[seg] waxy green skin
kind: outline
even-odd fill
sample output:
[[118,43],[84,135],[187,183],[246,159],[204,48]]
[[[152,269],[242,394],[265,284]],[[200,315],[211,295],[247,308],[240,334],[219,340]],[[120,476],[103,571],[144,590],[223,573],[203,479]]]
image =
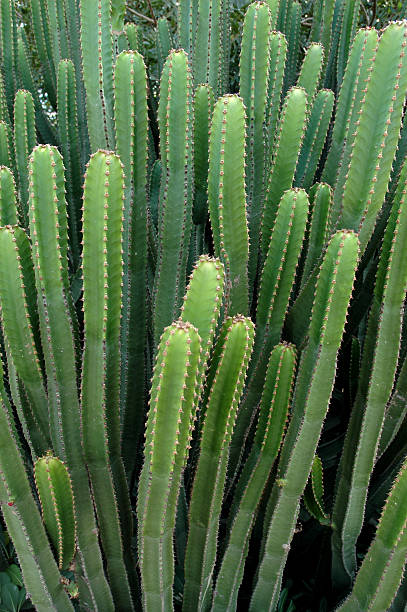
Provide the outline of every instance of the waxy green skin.
[[183,605],[185,611],[192,609],[205,610],[210,606],[212,577],[216,557],[218,526],[226,474],[230,440],[236,415],[236,411],[244,383],[253,343],[254,327],[250,320],[241,316],[236,316],[225,321],[215,348],[207,383],[207,399],[201,437],[201,450],[192,490],[189,512],[189,530],[185,560],[185,583]]
[[[312,24],[303,13],[304,3],[272,0],[247,6],[238,71],[230,71],[230,46],[240,44],[230,0],[180,0],[176,36],[166,18],[147,12],[147,28],[157,20],[157,51],[143,45],[143,24],[125,23],[125,0],[32,0],[22,16],[16,2],[0,0],[0,291],[3,365],[0,369],[0,503],[34,607],[42,611],[71,609],[33,491],[32,464],[49,450],[66,463],[77,501],[75,575],[81,609],[99,612],[171,609],[184,598],[184,609],[222,608],[221,597],[234,610],[248,548],[264,529],[252,609],[278,609],[291,595],[280,580],[303,488],[308,509],[325,526],[321,465],[314,451],[325,411],[338,338],[345,333],[335,398],[354,400],[359,381],[360,418],[350,417],[334,515],[341,527],[332,582],[333,597],[348,597],[355,545],[364,518],[370,525],[405,455],[406,340],[400,332],[400,287],[381,262],[375,291],[374,278],[387,219],[390,224],[383,251],[393,248],[392,238],[403,233],[394,213],[405,192],[406,119],[398,137],[406,86],[406,22],[393,24],[380,33],[368,28],[355,35],[359,0],[317,0],[312,7]],[[400,501],[405,486],[396,486],[386,507],[393,508],[362,566],[348,607],[387,610],[398,587],[405,558],[405,533]],[[175,368],[179,394],[173,408],[171,443],[167,440],[169,405],[160,395],[160,417],[147,434],[157,456],[168,463],[164,484],[140,442],[160,337],[166,325],[192,340],[175,357],[156,365],[153,394],[158,397],[159,376]],[[234,396],[225,439],[212,435],[221,450],[208,483],[202,474],[211,456],[207,434],[210,411],[221,398],[218,365],[225,383],[230,336],[227,316],[252,314],[258,340],[253,344],[253,324],[245,318],[246,355],[240,351],[241,377],[227,389]],[[327,300],[340,297],[332,266],[321,284],[317,277],[325,254],[334,257],[329,238],[344,227],[360,232],[363,253],[347,325]],[[278,344],[282,338],[296,342],[300,365],[295,388],[291,423],[285,436],[285,401],[270,413],[266,408],[288,392],[293,349]],[[266,473],[283,438],[281,458],[271,498],[260,505],[262,525],[250,535]],[[138,548],[131,545],[133,533],[128,490],[138,495]],[[212,502],[202,547],[195,546],[199,511]],[[337,334],[329,347],[320,336],[325,325]],[[274,577],[262,584],[275,545]],[[90,153],[94,153],[86,176],[83,230],[81,213],[84,176]],[[377,364],[389,358],[391,373],[384,381]],[[371,485],[367,499],[357,491],[358,478]],[[355,236],[343,232],[348,258]],[[381,388],[381,401],[373,396],[373,382]],[[143,52],[158,63],[144,66]],[[393,261],[403,252],[394,241]],[[252,365],[248,365],[249,344],[254,347]],[[373,463],[380,479],[369,479]],[[179,405],[188,406],[178,424]],[[344,253],[334,261],[343,269]],[[318,296],[310,324],[316,284]],[[404,274],[403,262],[391,265]],[[71,526],[62,535],[73,539]],[[135,564],[141,568],[141,590]]]
[[68,569],[75,553],[76,543],[76,533],[74,503],[71,481],[67,467],[57,458],[50,453],[37,460],[34,466],[34,476],[41,505],[43,521],[58,556],[58,565],[60,569]]
[[248,550],[248,545],[258,506],[268,478],[282,441],[287,418],[295,366],[295,351],[293,346],[285,345],[276,345],[270,356],[259,412],[259,420],[252,449],[241,474],[236,490],[234,504],[236,511],[230,531],[227,547],[223,557],[214,591],[213,610],[236,610],[238,592],[243,576],[245,560]]
[[212,121],[209,150],[208,200],[215,252],[224,264],[226,273],[226,308],[229,315],[247,314],[249,305],[248,284],[248,267],[249,245],[244,174],[245,116],[243,101],[237,96],[226,95],[218,100],[215,106]]
[[106,555],[113,596],[116,606],[132,611],[133,605],[126,571],[133,572],[132,558],[124,553],[124,543],[129,541],[132,533],[130,506],[123,464],[120,454],[119,394],[120,382],[120,354],[119,349],[122,269],[123,265],[121,251],[124,180],[121,160],[112,153],[100,151],[92,156],[85,178],[83,228],[84,238],[83,261],[83,298],[85,342],[83,355],[81,392],[83,445],[90,475],[98,519],[101,526],[102,545]]
[[197,381],[201,344],[200,338],[196,330],[189,322],[178,321],[164,331],[158,349],[151,390],[150,405],[145,435],[144,463],[139,482],[137,504],[139,556],[144,610],[173,610],[173,599],[172,588],[174,577],[173,533],[175,526],[175,514],[182,470],[185,465],[196,403]]
[[277,476],[284,482],[281,488],[275,484],[269,503],[272,509],[271,521],[268,527],[264,551],[250,605],[250,610],[276,610],[283,571],[299,510],[299,502],[307,481],[331,395],[335,372],[337,352],[341,342],[358,256],[358,239],[353,232],[342,231],[334,235],[327,250],[318,281],[308,336],[308,345],[301,358],[293,401],[292,417],[282,449]]
[[351,594],[339,608],[338,612],[348,612],[370,610],[377,612],[389,608],[402,579],[407,555],[407,513],[404,505],[399,502],[407,497],[407,460],[405,460],[398,474],[385,503],[377,529],[375,537],[356,576]]

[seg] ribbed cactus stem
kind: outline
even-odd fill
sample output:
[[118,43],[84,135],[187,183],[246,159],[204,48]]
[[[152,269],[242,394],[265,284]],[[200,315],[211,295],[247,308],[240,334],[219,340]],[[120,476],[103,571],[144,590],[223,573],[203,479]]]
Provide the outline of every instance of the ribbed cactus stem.
[[13,175],[11,171],[8,167],[0,166],[0,226],[11,225],[17,225],[17,206],[16,189]]
[[270,33],[270,14],[267,4],[256,2],[249,5],[244,20],[240,61],[240,83],[239,92],[245,106],[247,127],[246,134],[246,148],[247,164],[246,183],[247,205],[250,245],[249,265],[248,269],[250,286],[250,292],[252,294],[257,273],[259,249],[259,236],[262,208],[266,186],[265,169],[267,140],[264,139],[264,129],[266,117],[269,71]]
[[25,584],[31,595],[32,602],[39,612],[48,612],[53,609],[63,612],[73,612],[74,608],[60,580],[60,574],[52,553],[36,502],[33,496],[21,453],[14,425],[2,401],[0,408],[0,488],[1,510],[5,520],[8,532],[13,540],[22,570]]
[[[400,348],[404,301],[407,287],[407,254],[404,246],[407,239],[406,176],[404,188],[397,193],[398,197],[394,199],[392,210],[384,236],[381,255],[376,277],[373,302],[369,315],[360,371],[358,390],[347,433],[339,472],[337,493],[333,513],[333,547],[335,552],[333,562],[338,582],[346,584],[353,575],[356,567],[355,545],[362,526],[368,485],[375,460],[386,406],[392,391]],[[386,377],[382,378],[385,370]]]
[[298,88],[293,88],[287,94],[280,117],[279,130],[274,147],[273,157],[265,201],[261,229],[261,249],[263,262],[267,253],[270,238],[279,202],[285,190],[291,189],[306,124],[307,96],[305,90]]
[[292,345],[277,345],[271,353],[266,375],[264,389],[259,410],[259,418],[252,450],[244,466],[235,494],[236,501],[235,514],[228,538],[228,542],[221,564],[214,592],[213,611],[236,609],[239,587],[242,580],[248,545],[259,504],[271,470],[278,453],[286,424],[295,368],[295,351]]
[[107,567],[115,604],[120,609],[133,610],[133,605],[126,570],[123,547],[131,536],[131,518],[122,462],[120,456],[119,394],[120,358],[119,350],[122,266],[121,248],[124,183],[122,164],[116,155],[103,151],[99,151],[91,157],[85,178],[83,226],[84,244],[83,254],[84,320],[85,341],[82,370],[82,425],[84,450],[90,475],[100,530],[101,541],[107,560]]
[[242,100],[236,96],[226,95],[218,100],[215,106],[212,122],[209,155],[208,196],[210,217],[216,254],[225,265],[227,282],[226,290],[227,312],[232,315],[248,313],[248,265],[249,247],[245,187],[245,114]]
[[28,227],[28,210],[27,206],[28,198],[28,186],[29,182],[28,171],[28,159],[36,143],[35,120],[34,106],[32,96],[29,92],[23,90],[19,90],[16,95],[14,109],[14,134],[15,154],[18,177],[20,201],[20,216],[23,226]]
[[352,150],[344,183],[337,182],[334,195],[334,223],[339,221],[342,226],[359,232],[362,251],[364,249],[373,231],[378,213],[383,202],[390,176],[391,165],[395,152],[400,130],[400,124],[407,85],[407,55],[405,51],[407,43],[407,22],[391,23],[383,32],[379,40],[374,58],[371,64],[364,96],[361,103],[361,111],[356,127],[356,132],[352,145]]
[[75,553],[76,541],[76,532],[74,502],[71,480],[67,469],[63,462],[56,457],[55,458],[51,452],[37,460],[34,466],[34,475],[41,506],[43,520],[49,535],[58,555],[58,565],[60,569],[68,569]]
[[178,321],[165,329],[159,345],[153,377],[149,411],[145,435],[144,464],[139,481],[137,505],[139,558],[143,595],[143,607],[146,612],[173,610],[173,597],[172,588],[174,577],[173,533],[175,526],[175,513],[182,469],[186,460],[191,432],[191,424],[194,415],[195,395],[200,353],[200,339],[196,330],[190,323]]
[[191,145],[189,141],[191,132],[190,101],[190,77],[186,53],[182,50],[172,52],[167,59],[161,77],[158,116],[160,132],[160,147],[163,172],[159,205],[158,235],[159,241],[157,266],[154,290],[154,337],[157,344],[164,327],[168,325],[178,316],[185,288],[186,266],[192,219],[192,193],[191,160],[192,156]]
[[251,321],[240,315],[226,320],[217,343],[213,357],[207,383],[207,401],[202,430],[200,455],[191,495],[188,538],[185,561],[185,584],[183,602],[183,610],[206,610],[210,604],[212,578],[216,557],[218,529],[225,482],[230,442],[238,404],[243,387],[253,342],[254,327]]
[[136,52],[123,52],[117,57],[114,76],[115,94],[115,124],[117,151],[124,166],[125,182],[125,191],[123,223],[123,278],[121,336],[121,410],[123,426],[122,431],[122,454],[128,476],[133,472],[136,456],[135,447],[142,433],[145,404],[144,392],[145,376],[146,301],[147,215],[147,137],[148,133],[147,104],[147,82],[146,69],[141,55]]
[[352,612],[356,610],[370,610],[374,611],[389,610],[403,576],[407,555],[407,514],[405,504],[399,502],[406,499],[407,493],[407,460],[405,460],[398,474],[385,503],[377,529],[375,537],[368,550],[356,577],[351,594],[337,610],[341,612]]
[[358,255],[358,241],[354,232],[342,231],[334,235],[325,254],[316,291],[313,312],[309,329],[309,342],[301,358],[293,402],[292,419],[282,448],[278,471],[281,486],[275,483],[271,501],[272,513],[263,555],[259,567],[258,575],[249,610],[276,610],[278,601],[283,570],[292,539],[299,510],[299,503],[309,475],[332,391],[336,367],[336,360],[344,329]]

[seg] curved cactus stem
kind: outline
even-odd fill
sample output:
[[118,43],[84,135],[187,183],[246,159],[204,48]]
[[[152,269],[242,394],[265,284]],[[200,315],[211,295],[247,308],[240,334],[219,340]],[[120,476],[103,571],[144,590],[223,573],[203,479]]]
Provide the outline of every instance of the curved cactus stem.
[[0,166],[0,226],[11,225],[17,225],[17,210],[16,189],[13,175],[10,169],[4,166]]
[[132,573],[131,559],[125,559],[123,544],[130,541],[132,532],[131,517],[123,464],[120,455],[120,425],[119,421],[120,379],[120,355],[119,351],[122,267],[121,247],[124,188],[122,164],[116,155],[103,151],[99,151],[91,157],[85,178],[83,227],[84,243],[83,255],[84,319],[85,342],[82,371],[82,425],[83,445],[92,484],[102,543],[107,560],[107,568],[114,600],[116,606],[131,611],[133,607],[126,570]]
[[210,217],[216,254],[225,265],[226,275],[226,307],[228,314],[248,314],[248,265],[249,247],[245,195],[244,149],[245,145],[245,118],[243,102],[238,96],[226,95],[218,100],[215,106],[212,123],[210,139],[208,187],[208,196]]
[[245,106],[246,112],[246,145],[245,150],[247,161],[246,185],[248,222],[250,242],[249,262],[248,267],[250,302],[257,273],[259,249],[259,237],[262,206],[266,187],[265,170],[267,140],[264,139],[264,129],[266,117],[269,69],[270,33],[270,14],[267,4],[254,2],[247,8],[243,28],[239,69],[240,81],[239,93]]
[[293,346],[282,344],[275,347],[270,356],[259,412],[259,418],[252,449],[244,467],[236,489],[234,504],[236,508],[228,539],[227,547],[223,556],[214,590],[213,611],[236,609],[238,592],[243,576],[244,567],[248,546],[258,507],[272,467],[279,451],[288,415],[288,410],[293,382],[295,365],[295,351]]
[[165,329],[159,345],[153,377],[150,404],[145,436],[144,464],[139,481],[137,504],[139,557],[143,596],[143,609],[166,612],[173,609],[174,552],[173,547],[173,536],[175,525],[175,515],[182,471],[186,461],[195,409],[195,399],[200,350],[200,339],[196,330],[190,323],[178,321]]
[[79,264],[80,254],[79,244],[80,240],[80,228],[82,185],[82,179],[78,124],[76,104],[76,84],[74,64],[69,60],[62,60],[58,67],[58,79],[57,84],[58,106],[57,118],[58,122],[58,130],[65,169],[68,206],[68,218],[70,251],[72,255],[74,269],[76,270]]
[[336,360],[344,329],[358,255],[358,241],[354,232],[340,231],[332,238],[325,255],[318,281],[308,336],[308,344],[301,357],[293,401],[292,417],[282,450],[278,470],[279,482],[275,484],[270,501],[272,512],[262,559],[260,563],[257,580],[250,605],[250,610],[275,610],[278,601],[283,571],[298,515],[300,498],[306,485],[332,392],[336,367]]
[[308,190],[313,183],[314,177],[326,139],[334,105],[334,95],[332,91],[328,90],[321,90],[315,97],[310,112],[309,119],[297,165],[295,182],[298,186],[302,186]]
[[253,413],[260,400],[264,384],[264,379],[271,350],[279,342],[294,280],[303,241],[308,211],[308,199],[305,191],[292,189],[284,194],[278,208],[267,255],[260,279],[256,318],[256,335],[252,357],[249,369],[249,380],[240,406],[232,439],[229,464],[229,473],[233,475],[238,466]]
[[60,569],[68,569],[75,553],[76,541],[76,532],[74,502],[71,481],[68,470],[62,461],[50,453],[36,460],[34,467],[34,475],[41,506],[43,521],[53,544],[58,554],[58,565]]
[[205,224],[207,219],[208,209],[208,192],[209,145],[210,125],[214,104],[214,98],[212,89],[209,85],[206,84],[197,86],[194,96],[194,191],[193,214],[193,220],[195,224]]
[[[338,474],[338,484],[333,513],[334,532],[332,537],[334,577],[337,585],[346,585],[353,576],[356,568],[356,543],[362,527],[368,487],[377,452],[386,406],[392,391],[399,353],[402,324],[403,305],[407,288],[407,253],[405,247],[407,238],[406,177],[404,185],[395,198],[383,241],[372,306],[369,315],[360,371],[358,391],[349,424]],[[385,370],[386,377],[382,378]]]
[[378,40],[378,34],[376,30],[362,29],[357,34],[353,42],[338,99],[335,112],[335,120],[332,132],[329,151],[321,178],[333,187],[336,181],[341,161],[348,159],[350,146],[358,117],[366,81],[377,44]]
[[302,87],[306,92],[308,101],[311,103],[317,90],[321,75],[322,67],[324,59],[324,49],[322,45],[314,42],[307,49],[301,68],[296,85],[298,87]]
[[368,609],[377,612],[389,609],[402,579],[407,556],[407,514],[405,504],[399,502],[407,498],[407,458],[401,468],[385,503],[377,529],[375,537],[368,550],[356,577],[351,594],[337,610],[343,612],[363,611]]
[[192,153],[189,141],[191,133],[190,102],[190,77],[186,53],[182,50],[172,52],[167,59],[161,77],[158,117],[160,130],[160,149],[164,180],[161,185],[158,234],[159,241],[157,266],[154,290],[154,337],[157,344],[164,327],[170,324],[178,314],[185,288],[186,267],[192,220],[192,188],[191,165]]
[[55,611],[72,612],[74,609],[61,583],[60,575],[49,544],[36,502],[32,494],[30,484],[25,470],[14,427],[9,414],[2,401],[0,411],[0,506],[10,535],[14,543],[21,567],[25,584],[31,595],[31,600],[39,612]]
[[215,563],[219,520],[224,490],[230,441],[238,404],[243,387],[253,342],[254,327],[251,321],[241,316],[226,319],[213,356],[207,386],[207,400],[202,430],[200,455],[193,486],[190,504],[189,532],[185,560],[185,582],[183,605],[183,610],[205,610],[210,605],[212,577]]
[[407,38],[407,22],[391,23],[383,32],[380,38],[371,68],[352,145],[352,149],[344,183],[338,182],[334,194],[334,211],[333,224],[339,222],[342,226],[359,232],[362,253],[373,231],[377,215],[383,202],[390,176],[391,166],[396,148],[400,130],[400,124],[407,85],[407,55],[404,50]]
[[323,479],[323,467],[322,462],[318,455],[315,455],[312,465],[310,476],[304,492],[304,502],[309,514],[321,523],[330,526],[330,520],[324,509],[324,505],[323,498],[324,494]]
[[123,225],[123,279],[121,333],[121,382],[122,454],[128,478],[134,469],[136,458],[136,450],[142,433],[145,408],[145,359],[144,354],[146,334],[146,305],[147,223],[147,133],[148,129],[147,108],[147,83],[146,70],[142,57],[136,52],[123,52],[117,57],[115,71],[115,121],[117,152],[124,166],[125,182],[125,191]]
[[28,187],[29,183],[28,168],[28,159],[36,143],[35,121],[34,106],[32,96],[29,91],[19,90],[16,95],[14,109],[14,134],[15,154],[18,176],[18,180],[20,200],[20,215],[21,221],[24,227],[28,227]]
[[278,136],[274,148],[274,153],[267,190],[261,227],[262,234],[261,241],[262,258],[265,259],[276,214],[277,208],[284,191],[291,188],[304,133],[306,122],[307,96],[303,89],[293,88],[287,94],[281,114]]

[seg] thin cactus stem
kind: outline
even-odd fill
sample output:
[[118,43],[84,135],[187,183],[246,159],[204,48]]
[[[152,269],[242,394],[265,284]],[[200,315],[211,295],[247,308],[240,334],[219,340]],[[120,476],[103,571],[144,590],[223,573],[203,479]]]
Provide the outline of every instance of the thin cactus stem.
[[259,237],[262,208],[266,186],[265,171],[267,141],[264,138],[264,128],[266,117],[269,70],[270,22],[270,14],[267,4],[261,3],[252,3],[248,8],[244,20],[239,68],[240,84],[239,93],[246,108],[246,161],[247,165],[246,180],[247,206],[250,246],[248,270],[250,293],[252,295],[257,274],[259,248]]
[[306,123],[307,98],[305,90],[298,88],[293,88],[287,94],[281,114],[280,119],[279,131],[274,148],[274,156],[270,170],[270,174],[265,201],[261,227],[261,249],[263,262],[266,256],[278,205],[284,192],[292,187],[297,162],[304,134]]
[[[347,583],[354,573],[356,568],[355,546],[362,526],[368,486],[378,448],[386,404],[390,398],[396,372],[400,343],[403,307],[407,286],[407,255],[404,246],[407,239],[407,210],[405,206],[407,180],[395,199],[383,241],[382,250],[376,280],[373,303],[370,311],[362,357],[358,391],[348,429],[339,471],[337,492],[333,512],[333,565],[338,585]],[[387,375],[383,380],[384,369]]]
[[156,344],[163,330],[179,313],[185,288],[186,267],[192,220],[192,179],[190,170],[192,154],[189,138],[191,133],[190,86],[190,78],[186,53],[182,50],[172,52],[167,59],[161,76],[159,109],[158,113],[160,132],[160,146],[164,180],[162,181],[159,205],[159,225],[158,229],[159,245],[154,291],[154,334]]
[[318,281],[309,332],[309,343],[302,355],[294,395],[292,417],[282,450],[278,471],[279,482],[274,485],[274,491],[270,500],[273,510],[257,578],[250,605],[250,610],[276,610],[281,584],[282,574],[292,539],[299,510],[299,502],[307,481],[329,403],[335,376],[337,354],[342,338],[348,306],[352,290],[358,254],[358,241],[354,232],[342,231],[334,235],[326,252]]
[[146,70],[142,57],[136,52],[124,52],[117,57],[114,77],[115,89],[115,121],[117,152],[124,166],[125,182],[125,191],[123,225],[123,276],[121,338],[121,382],[122,454],[128,478],[132,475],[136,459],[135,449],[142,433],[145,404],[145,372],[144,353],[146,334],[146,304],[147,222],[147,133],[148,128],[147,111],[147,83]]
[[295,362],[295,351],[293,346],[283,344],[275,347],[271,353],[265,380],[265,384],[259,411],[259,420],[252,449],[244,467],[236,491],[237,500],[236,512],[230,531],[227,547],[223,556],[216,583],[212,611],[236,609],[239,587],[242,580],[245,561],[248,550],[248,544],[255,519],[257,509],[271,470],[278,453],[284,433],[294,376]]
[[374,539],[357,574],[351,594],[339,608],[337,608],[338,612],[348,612],[369,610],[376,612],[383,610],[389,610],[402,579],[407,556],[407,516],[405,505],[399,502],[407,497],[407,458],[401,467],[384,506]]
[[266,259],[260,278],[256,317],[256,335],[253,352],[248,374],[249,380],[240,406],[232,439],[229,466],[229,472],[232,476],[238,467],[254,408],[258,405],[263,389],[264,379],[271,350],[280,341],[283,325],[287,310],[303,241],[308,211],[308,199],[305,191],[292,189],[284,194],[279,205]]
[[185,584],[183,602],[183,610],[205,610],[210,603],[212,578],[216,556],[218,526],[226,474],[230,440],[252,348],[254,332],[254,327],[251,321],[241,316],[228,318],[225,322],[213,355],[206,393],[208,396],[202,429],[200,456],[192,490],[189,520],[189,532],[185,560]]
[[34,106],[32,97],[30,93],[23,90],[19,90],[16,95],[14,107],[14,138],[16,165],[17,166],[20,201],[20,214],[21,222],[25,228],[28,226],[28,187],[29,183],[28,168],[28,159],[36,143],[35,120]]
[[91,157],[85,178],[83,226],[84,244],[83,254],[84,320],[85,342],[83,357],[81,398],[82,402],[82,430],[84,450],[90,475],[100,530],[101,541],[107,560],[107,567],[115,606],[131,611],[133,606],[126,569],[132,571],[129,560],[125,561],[123,545],[129,541],[131,536],[131,519],[123,466],[120,455],[120,439],[119,406],[120,356],[119,352],[122,264],[121,248],[124,189],[124,179],[122,165],[118,157],[108,152],[99,151]]
[[209,147],[210,125],[214,104],[214,98],[212,89],[209,85],[206,84],[197,86],[194,96],[194,191],[193,214],[193,223],[205,225],[207,219],[208,211],[208,180],[209,158]]
[[23,462],[15,429],[7,410],[1,401],[0,412],[0,490],[1,508],[9,533],[13,540],[22,569],[25,584],[31,595],[32,601],[39,612],[51,611],[72,612],[74,609],[61,583],[60,574],[49,544],[36,502],[32,494],[29,480]]

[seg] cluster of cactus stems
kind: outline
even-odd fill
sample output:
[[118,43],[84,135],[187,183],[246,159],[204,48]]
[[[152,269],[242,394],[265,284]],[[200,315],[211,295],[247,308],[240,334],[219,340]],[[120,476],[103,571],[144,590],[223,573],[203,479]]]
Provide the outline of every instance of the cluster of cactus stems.
[[[330,607],[345,612],[397,610],[406,588],[407,524],[407,349],[406,339],[407,241],[407,21],[391,22],[381,33],[372,28],[357,29],[360,4],[357,0],[316,0],[304,52],[300,3],[283,0],[256,1],[248,6],[243,24],[237,93],[231,93],[230,0],[179,0],[176,32],[163,17],[157,22],[158,93],[152,87],[139,24],[125,23],[125,0],[30,0],[30,43],[12,0],[0,0],[0,369],[0,505],[5,524],[14,543],[31,603],[41,612],[74,610],[167,612],[232,611],[241,605],[253,612],[280,610],[286,564],[294,554],[298,522],[316,521],[330,540]],[[332,403],[342,408],[344,439],[335,446],[332,486],[324,493],[325,445]],[[74,603],[65,587],[65,571],[72,571],[79,595]],[[377,528],[366,545],[366,521]]]

